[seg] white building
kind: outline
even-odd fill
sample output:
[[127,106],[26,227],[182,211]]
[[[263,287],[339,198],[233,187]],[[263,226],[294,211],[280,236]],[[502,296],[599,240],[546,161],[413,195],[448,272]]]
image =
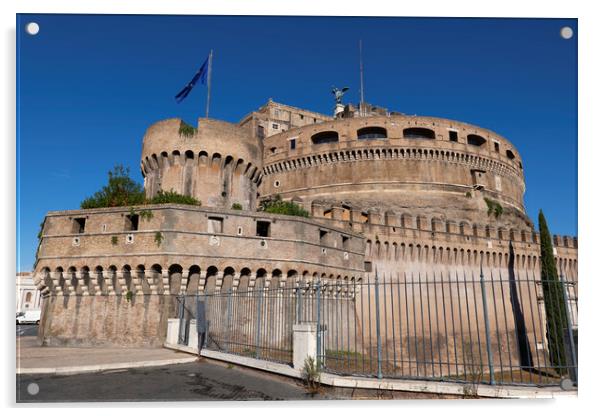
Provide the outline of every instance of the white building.
[[20,312],[30,310],[40,310],[41,298],[41,293],[36,287],[33,282],[32,273],[28,272],[18,272],[16,278],[16,312]]

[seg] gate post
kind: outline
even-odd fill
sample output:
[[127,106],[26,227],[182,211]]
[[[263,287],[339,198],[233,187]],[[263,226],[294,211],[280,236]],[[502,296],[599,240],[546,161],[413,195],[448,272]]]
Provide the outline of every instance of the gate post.
[[316,289],[316,293],[317,299],[316,305],[317,311],[316,310],[317,326],[316,349],[316,365],[317,371],[320,371],[321,364],[320,360],[321,354],[321,345],[322,341],[321,336],[321,324],[320,326],[321,315],[320,310],[321,306],[320,302],[321,290],[321,281],[318,281]]
[[261,325],[261,312],[263,292],[263,287],[258,289],[257,311],[256,332],[256,337],[255,341],[256,347],[256,358],[259,359],[260,355],[260,347]]
[[229,353],[229,348],[231,336],[231,331],[232,307],[231,302],[232,304],[232,288],[228,289],[227,308],[227,324],[226,322],[227,339],[225,347],[225,351]]
[[494,369],[493,364],[492,351],[491,346],[490,331],[488,314],[488,310],[486,294],[485,283],[482,266],[481,264],[480,273],[480,282],[484,315],[485,328],[486,344],[488,363],[489,371],[489,385],[495,385]]
[[382,379],[382,350],[381,339],[380,326],[379,293],[379,284],[378,273],[375,268],[375,292],[376,324],[377,348],[377,361],[378,367],[377,378]]
[[[569,344],[571,352],[571,366],[574,372],[574,382],[577,383],[578,381],[578,369],[577,358],[575,352],[574,336],[573,333],[572,311],[569,307],[567,289],[568,291],[568,283],[565,279],[562,271],[560,274],[560,278],[562,286],[563,299],[564,301],[567,318],[568,329],[569,337]],[[570,367],[569,369],[569,374],[571,375]]]

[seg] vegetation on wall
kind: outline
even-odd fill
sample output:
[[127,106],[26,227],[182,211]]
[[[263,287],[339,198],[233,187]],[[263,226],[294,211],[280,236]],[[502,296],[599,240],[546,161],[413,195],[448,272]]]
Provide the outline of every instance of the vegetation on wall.
[[160,190],[156,196],[147,201],[147,203],[152,204],[164,204],[171,203],[193,205],[201,205],[201,202],[195,198],[191,196],[183,195],[177,193],[173,191],[164,191]]
[[279,194],[274,197],[265,200],[260,203],[259,211],[270,213],[287,215],[303,217],[308,217],[310,216],[309,212],[297,204],[291,201],[283,201]]
[[164,238],[163,234],[159,231],[157,231],[154,236],[154,240],[157,245],[159,247],[164,239]]
[[117,245],[118,243],[118,237],[116,236],[112,236],[111,239],[111,244],[113,245]]
[[545,217],[541,209],[538,218],[540,235],[541,257],[541,275],[547,323],[547,337],[549,349],[549,354],[552,365],[561,374],[566,374],[567,357],[567,353],[564,342],[565,331],[569,329],[566,306],[564,302],[563,285],[559,280],[554,257],[552,241]]
[[[121,165],[117,165],[108,174],[108,183],[92,196],[83,200],[79,206],[83,209],[114,207],[153,204],[161,204],[172,203],[192,205],[201,205],[201,202],[191,196],[181,195],[174,191],[159,191],[157,195],[150,199],[146,199],[144,190],[142,185],[133,180],[129,175],[129,169],[125,168]],[[150,220],[153,215],[151,210],[145,209],[137,209],[131,208],[130,215],[139,215],[141,219]]]
[[179,135],[182,137],[192,137],[196,134],[197,130],[197,129],[186,123],[185,121],[181,120],[179,130]]
[[236,210],[242,210],[243,208],[241,204],[237,202],[236,202],[232,204],[231,209]]
[[116,165],[113,170],[108,172],[108,184],[92,196],[85,199],[80,205],[82,209],[125,206],[134,205],[142,205],[145,201],[145,194],[142,186],[129,177],[129,169],[122,166],[124,165]]
[[488,210],[487,214],[489,215],[494,214],[495,218],[499,218],[503,213],[503,208],[500,203],[494,200],[492,200],[488,198],[484,198],[488,208]]

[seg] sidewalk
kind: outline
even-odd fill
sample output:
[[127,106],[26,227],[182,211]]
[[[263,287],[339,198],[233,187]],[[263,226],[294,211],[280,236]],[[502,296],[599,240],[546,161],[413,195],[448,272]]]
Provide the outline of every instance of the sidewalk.
[[168,365],[194,362],[198,358],[189,354],[163,348],[134,348],[96,347],[92,348],[80,347],[39,347],[37,337],[31,336],[17,337],[16,362],[16,374],[73,374],[99,372],[110,370]]

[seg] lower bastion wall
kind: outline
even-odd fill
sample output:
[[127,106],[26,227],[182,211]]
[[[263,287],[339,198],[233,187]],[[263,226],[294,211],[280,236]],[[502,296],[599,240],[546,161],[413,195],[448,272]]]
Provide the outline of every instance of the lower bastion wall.
[[170,205],[138,207],[134,209],[116,208],[55,212],[49,213],[44,223],[35,272],[36,283],[44,295],[43,314],[39,337],[45,345],[64,344],[159,345],[164,342],[167,318],[177,315],[176,294],[194,295],[229,290],[245,291],[258,287],[273,288],[297,285],[299,280],[335,280],[351,282],[362,279],[364,268],[364,238],[356,233],[317,223],[309,219],[262,213]]

